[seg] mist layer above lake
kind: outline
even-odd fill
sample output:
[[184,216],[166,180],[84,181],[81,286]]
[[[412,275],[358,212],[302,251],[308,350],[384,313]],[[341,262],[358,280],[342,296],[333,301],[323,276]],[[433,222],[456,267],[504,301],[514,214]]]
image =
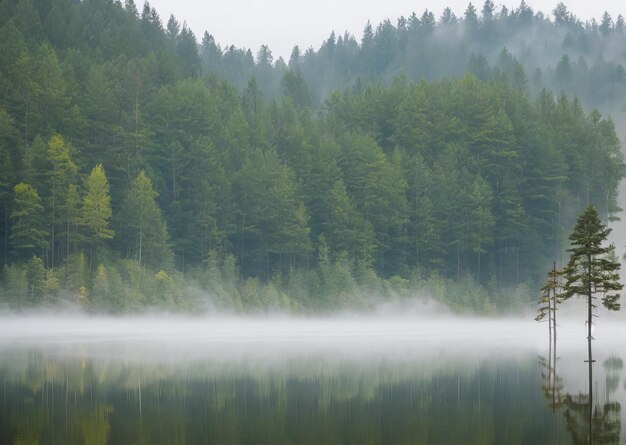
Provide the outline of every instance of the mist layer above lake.
[[[238,318],[234,317],[214,318],[192,318],[162,317],[121,318],[32,316],[15,318],[9,317],[0,320],[0,347],[43,345],[49,348],[76,345],[136,345],[139,354],[152,347],[163,349],[205,351],[216,360],[215,350],[226,349],[244,350],[253,356],[267,354],[266,349],[279,352],[284,356],[305,356],[311,353],[329,353],[337,351],[351,355],[388,355],[391,350],[400,350],[409,355],[423,355],[430,349],[458,349],[490,352],[495,348],[536,350],[544,344],[545,330],[535,323],[516,319],[500,320],[455,318],[375,317],[294,318],[277,316],[273,317]],[[227,355],[218,358],[228,360]]]

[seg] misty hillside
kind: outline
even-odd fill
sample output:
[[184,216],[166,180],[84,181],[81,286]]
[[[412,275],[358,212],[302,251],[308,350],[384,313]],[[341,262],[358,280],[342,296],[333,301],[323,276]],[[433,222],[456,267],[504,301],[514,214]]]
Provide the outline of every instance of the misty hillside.
[[254,311],[270,307],[317,310],[368,304],[363,295],[404,296],[426,293],[457,309],[490,312],[529,305],[553,258],[561,259],[577,214],[591,201],[606,222],[617,212],[617,187],[626,171],[613,119],[585,105],[597,105],[604,112],[621,104],[623,21],[582,24],[562,9],[556,24],[522,6],[515,11],[468,12],[460,19],[447,14],[438,22],[431,13],[366,30],[362,41],[333,35],[318,51],[295,52],[288,64],[272,60],[270,48],[262,47],[255,60],[250,51],[232,48],[222,50],[208,33],[199,45],[192,31],[172,16],[166,23],[148,3],[139,9],[132,1],[21,0],[0,2],[0,234],[2,277],[0,303],[13,307],[47,304],[78,304],[95,310],[130,311],[149,306],[195,310],[211,305]]
[[290,59],[273,61],[270,48],[263,46],[257,52],[228,47],[222,48],[215,42],[219,37],[206,32],[201,40],[200,53],[204,72],[212,72],[243,87],[254,74],[268,96],[281,95],[281,78],[286,70],[301,72],[310,89],[314,103],[319,104],[336,89],[361,88],[369,82],[382,80],[388,82],[400,74],[411,80],[434,80],[451,76],[459,77],[469,70],[481,79],[504,77],[518,87],[535,93],[544,88],[577,96],[585,105],[619,112],[626,101],[625,95],[626,29],[622,15],[615,18],[606,13],[601,18],[583,23],[561,2],[551,11],[535,11],[522,2],[516,9],[496,8],[491,0],[487,0],[481,8],[470,3],[462,17],[457,17],[449,8],[401,17],[394,23],[388,20],[382,23],[365,25],[362,36],[331,34],[319,49],[294,47]]

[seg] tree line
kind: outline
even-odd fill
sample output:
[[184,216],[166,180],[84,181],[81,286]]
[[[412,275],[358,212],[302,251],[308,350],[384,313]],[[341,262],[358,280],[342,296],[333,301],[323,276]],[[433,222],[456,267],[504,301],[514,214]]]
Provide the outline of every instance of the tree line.
[[438,11],[413,12],[394,20],[387,19],[378,24],[368,22],[360,35],[330,33],[318,49],[294,47],[288,60],[275,59],[268,45],[261,45],[258,50],[222,45],[207,31],[200,40],[201,68],[244,89],[250,77],[255,76],[268,98],[279,97],[283,90],[282,78],[288,71],[299,72],[309,87],[309,95],[301,99],[320,107],[335,89],[343,90],[378,81],[390,83],[400,71],[410,80],[436,80],[452,76],[462,76],[468,69],[483,80],[501,76],[534,94],[546,88],[557,93],[563,91],[570,95],[577,95],[585,105],[619,114],[626,98],[622,92],[626,83],[625,59],[622,51],[626,38],[624,16],[611,17],[606,11],[601,18],[582,21],[561,2],[551,11],[534,10],[522,0],[517,7],[497,6],[490,0],[485,0],[482,5],[469,2],[465,10],[457,15],[448,7]]

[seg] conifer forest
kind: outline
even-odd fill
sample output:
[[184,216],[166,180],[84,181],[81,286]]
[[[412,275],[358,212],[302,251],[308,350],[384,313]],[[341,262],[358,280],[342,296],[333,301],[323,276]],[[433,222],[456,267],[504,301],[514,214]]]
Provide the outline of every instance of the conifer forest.
[[330,34],[319,48],[294,48],[289,59],[275,58],[267,45],[252,49],[221,46],[220,36],[194,34],[181,17],[163,17],[147,2],[100,0],[4,0],[0,2],[0,308],[78,307],[97,312],[134,312],[149,308],[195,312],[218,308],[250,312],[278,309],[299,312],[365,307],[384,298],[427,295],[456,311],[492,314],[531,308],[554,260],[562,263],[577,216],[592,203],[603,224],[614,224],[619,211],[618,187],[626,172],[621,144],[626,100],[626,27],[623,16],[581,21],[561,2],[551,11],[535,11],[523,2],[516,8],[469,4],[462,16],[449,10],[408,13],[397,20],[363,24],[362,36]]

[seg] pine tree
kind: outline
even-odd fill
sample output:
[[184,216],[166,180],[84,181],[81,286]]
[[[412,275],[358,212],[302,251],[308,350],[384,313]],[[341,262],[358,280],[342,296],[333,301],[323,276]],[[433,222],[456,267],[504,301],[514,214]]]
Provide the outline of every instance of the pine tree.
[[548,314],[549,334],[549,355],[548,362],[543,361],[543,366],[547,365],[548,373],[547,380],[547,385],[543,387],[546,395],[551,399],[550,404],[554,410],[561,402],[559,378],[556,372],[557,358],[556,348],[557,344],[556,340],[557,336],[556,331],[557,326],[556,319],[557,306],[563,301],[563,284],[562,280],[563,272],[556,269],[556,261],[554,260],[552,269],[548,274],[548,279],[541,289],[542,297],[539,301],[538,313],[535,319],[537,321],[542,321]]
[[82,224],[87,227],[90,233],[89,235],[91,252],[90,261],[90,270],[91,268],[94,245],[103,240],[114,238],[115,232],[108,227],[112,212],[110,204],[109,185],[102,165],[98,164],[93,169],[86,181],[86,194],[83,199],[82,214]]
[[11,202],[13,197],[13,189],[16,179],[16,171],[13,160],[12,152],[17,148],[22,148],[17,141],[18,137],[18,133],[13,124],[13,120],[9,114],[0,106],[0,229],[0,244],[2,247],[0,257],[0,264],[7,264],[7,257],[9,249],[8,243],[9,231],[9,218]]
[[495,222],[491,209],[493,196],[493,193],[489,185],[479,174],[473,182],[472,189],[469,194],[469,199],[471,206],[471,217],[468,223],[470,236],[469,237],[470,246],[473,252],[477,254],[477,282],[480,282],[481,276],[481,255],[487,252],[486,245],[493,242],[493,230]]
[[10,240],[14,248],[19,252],[30,256],[41,252],[48,244],[47,240],[48,234],[45,228],[43,217],[44,213],[40,198],[36,190],[28,184],[21,183],[14,186],[14,202],[10,217],[14,222],[11,231]]
[[[65,199],[65,211],[66,235],[66,256],[69,257],[71,249],[72,241],[74,244],[79,240],[78,227],[80,223],[81,211],[81,198],[79,189],[77,185],[71,184],[68,189]],[[66,270],[67,268],[67,262],[66,264]]]
[[[569,298],[574,295],[579,295],[587,298],[588,357],[589,375],[589,400],[593,400],[592,369],[593,362],[592,355],[592,325],[594,314],[596,295],[601,295],[601,303],[609,310],[615,311],[621,309],[618,300],[620,296],[617,292],[622,289],[623,285],[619,283],[619,274],[620,264],[614,257],[614,245],[603,246],[611,230],[602,223],[596,209],[590,204],[579,217],[572,233],[569,238],[573,246],[567,251],[572,253],[568,264],[564,271],[566,281],[564,287],[564,298]],[[589,424],[591,429],[592,419],[592,410],[589,409]]]
[[[51,180],[50,200],[51,206],[51,267],[54,268],[56,252],[55,253],[56,229],[56,225],[66,225],[63,216],[67,214],[66,204],[70,185],[77,173],[78,169],[72,159],[70,149],[63,139],[60,135],[53,135],[48,143],[48,156],[52,169],[49,173]],[[67,233],[65,239],[68,239],[69,235]]]
[[131,245],[131,250],[135,253],[139,269],[145,264],[156,268],[166,268],[171,265],[172,256],[167,244],[168,240],[167,231],[161,210],[156,202],[158,194],[154,189],[152,182],[142,170],[132,184],[123,206],[125,224],[129,229],[129,238]]
[[308,87],[304,78],[299,72],[289,70],[285,72],[281,81],[281,85],[283,93],[286,97],[290,97],[296,107],[303,108],[311,104],[311,99]]
[[547,314],[548,318],[550,340],[556,342],[556,327],[557,329],[556,316],[557,306],[562,302],[564,296],[562,291],[563,287],[562,278],[564,272],[556,269],[556,261],[554,261],[552,270],[548,274],[548,278],[544,285],[541,287],[542,296],[538,303],[539,306],[537,315],[535,319],[537,321],[543,321]]
[[470,2],[464,14],[465,19],[465,23],[472,27],[476,26],[478,23],[478,18],[476,9],[472,3]]
[[571,253],[569,262],[564,272],[566,280],[565,287],[565,298],[569,298],[574,295],[586,296],[588,300],[588,311],[589,337],[591,337],[592,310],[596,307],[593,303],[596,294],[602,294],[601,301],[605,308],[615,311],[620,309],[619,299],[620,295],[615,292],[620,291],[623,287],[619,282],[619,272],[620,264],[610,256],[614,249],[613,245],[606,247],[602,245],[606,240],[612,229],[606,227],[601,221],[596,209],[590,204],[583,213],[578,217],[576,226],[569,238],[573,246],[567,251]]

